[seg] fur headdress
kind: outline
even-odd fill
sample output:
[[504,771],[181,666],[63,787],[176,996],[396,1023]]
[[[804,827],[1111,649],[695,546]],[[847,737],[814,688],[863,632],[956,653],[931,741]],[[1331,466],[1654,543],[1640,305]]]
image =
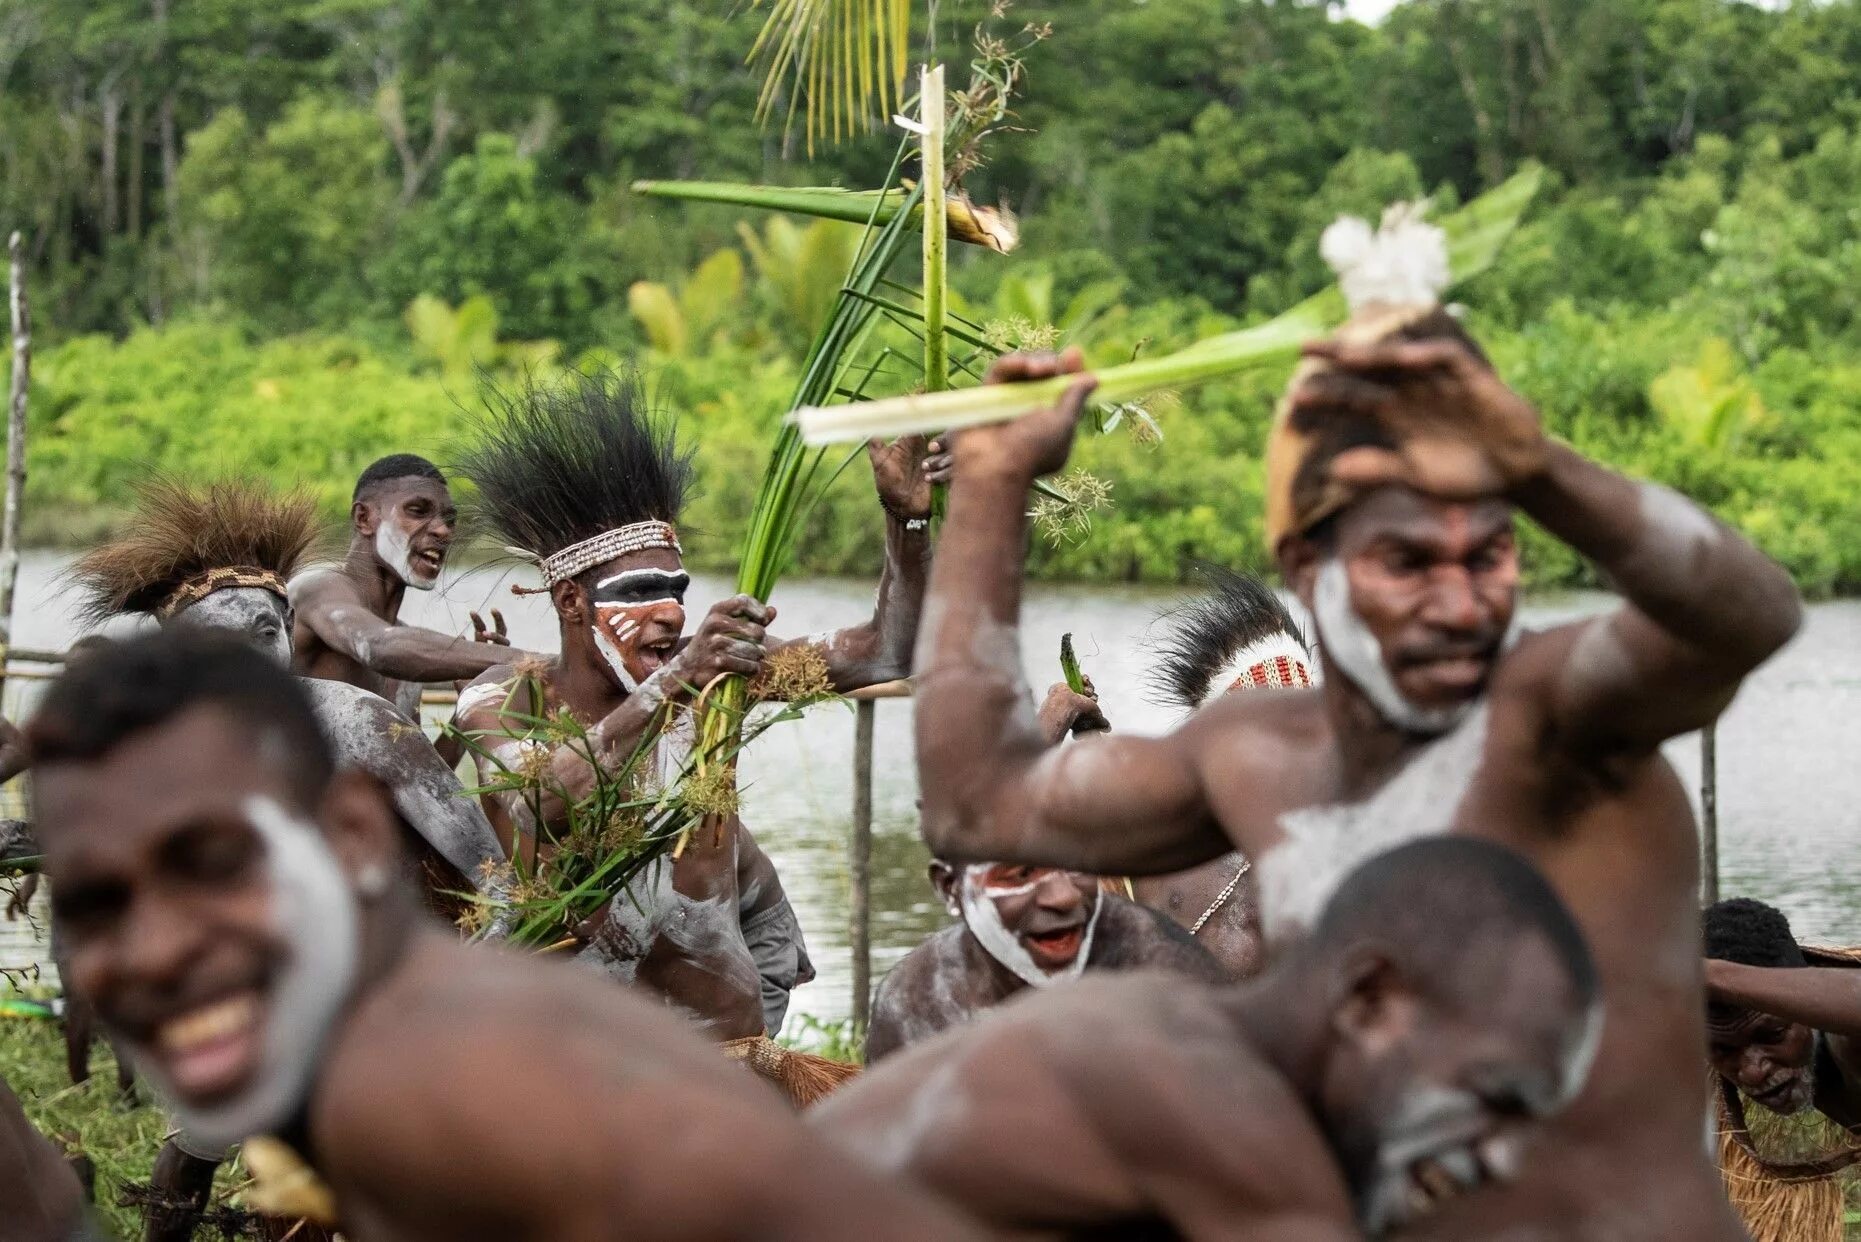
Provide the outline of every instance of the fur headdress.
[[88,552],[68,571],[68,582],[81,596],[80,616],[91,625],[125,613],[142,613],[165,618],[222,587],[259,586],[284,597],[288,580],[315,541],[318,529],[314,499],[298,491],[279,495],[253,479],[229,479],[194,488],[174,478],[159,475],[137,485],[134,517],[123,535]]
[[476,485],[482,517],[512,549],[544,563],[546,577],[557,582],[639,546],[677,547],[671,527],[677,520],[692,482],[691,450],[680,447],[671,419],[653,415],[638,376],[630,372],[573,373],[561,384],[544,384],[529,376],[509,391],[487,379],[481,388],[487,411],[457,468]]
[[1156,649],[1157,663],[1153,680],[1163,700],[1189,712],[1228,690],[1250,687],[1300,687],[1314,685],[1308,646],[1291,614],[1273,590],[1256,578],[1215,566],[1203,566],[1198,572],[1211,589],[1160,618],[1166,630]]

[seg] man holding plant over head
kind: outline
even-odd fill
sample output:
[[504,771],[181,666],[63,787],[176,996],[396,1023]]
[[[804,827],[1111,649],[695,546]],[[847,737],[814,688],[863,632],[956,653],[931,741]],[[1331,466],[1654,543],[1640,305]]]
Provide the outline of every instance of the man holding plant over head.
[[[1286,580],[1314,615],[1326,676],[1320,688],[1221,698],[1160,739],[1113,735],[1053,751],[1035,732],[1016,647],[1028,487],[1064,463],[1092,378],[1082,375],[1055,407],[957,437],[954,487],[920,650],[916,723],[926,838],[938,856],[1141,874],[1182,870],[1237,848],[1256,861],[1268,954],[1302,933],[1344,873],[1367,856],[1421,834],[1462,832],[1491,837],[1527,854],[1571,908],[1597,956],[1606,1008],[1596,1072],[1515,1179],[1440,1204],[1406,1236],[1489,1239],[1528,1221],[1534,1238],[1731,1239],[1741,1236],[1703,1147],[1702,981],[1697,952],[1697,838],[1689,803],[1659,744],[1714,720],[1745,676],[1793,635],[1801,606],[1788,577],[1740,536],[1673,491],[1625,478],[1555,442],[1435,298],[1448,281],[1445,249],[1437,231],[1398,210],[1375,235],[1360,221],[1333,227],[1322,249],[1340,270],[1353,318],[1334,338],[1312,345],[1277,416],[1267,455],[1267,536]],[[1595,562],[1625,597],[1612,612],[1538,633],[1514,634],[1519,565],[1513,526],[1520,511]],[[1004,358],[992,373],[997,382],[1079,371],[1078,355]]]
[[[462,694],[455,723],[472,745],[487,787],[487,811],[525,864],[620,829],[612,809],[590,813],[603,785],[621,782],[651,794],[678,781],[694,748],[692,703],[706,689],[730,674],[762,679],[761,698],[805,698],[907,675],[929,560],[930,463],[922,439],[871,448],[872,466],[887,522],[886,560],[873,617],[847,629],[787,643],[767,637],[776,610],[745,594],[715,604],[688,636],[684,600],[688,585],[676,525],[690,480],[690,453],[679,448],[670,422],[650,416],[639,383],[629,375],[572,375],[558,386],[527,385],[517,392],[486,391],[494,412],[463,461],[502,540],[535,556],[559,621],[561,655],[492,670]],[[654,859],[631,883],[602,892],[598,911],[565,931],[573,953],[617,979],[649,988],[793,1089],[779,1051],[765,1038],[780,1028],[791,988],[813,976],[797,922],[773,867],[735,815],[735,775],[727,766],[712,773],[711,817],[671,855]]]

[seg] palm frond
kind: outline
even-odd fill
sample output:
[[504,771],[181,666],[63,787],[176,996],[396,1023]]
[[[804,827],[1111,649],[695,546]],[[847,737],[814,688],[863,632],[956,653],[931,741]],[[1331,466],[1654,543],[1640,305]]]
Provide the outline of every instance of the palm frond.
[[818,137],[839,140],[889,115],[902,102],[910,24],[910,0],[770,0],[768,14],[750,53],[750,61],[763,65],[765,76],[758,102],[758,119],[767,121],[781,104],[787,87],[786,128],[801,113],[810,154]]

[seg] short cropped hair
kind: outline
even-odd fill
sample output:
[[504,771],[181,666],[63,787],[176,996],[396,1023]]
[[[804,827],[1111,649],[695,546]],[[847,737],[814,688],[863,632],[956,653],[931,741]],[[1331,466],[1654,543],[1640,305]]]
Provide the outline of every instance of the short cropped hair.
[[380,458],[366,468],[358,479],[352,495],[352,502],[360,500],[365,492],[377,484],[405,478],[423,478],[446,484],[447,479],[437,466],[420,455],[402,453]]
[[1774,907],[1752,898],[1732,898],[1715,903],[1704,911],[1702,918],[1706,957],[1759,967],[1806,967],[1808,963],[1785,915]]
[[1473,957],[1519,939],[1536,937],[1546,943],[1569,977],[1577,1007],[1588,1008],[1598,995],[1597,973],[1587,942],[1567,908],[1535,867],[1520,854],[1497,843],[1459,835],[1441,835],[1410,842],[1370,858],[1343,881],[1321,915],[1309,940],[1323,951],[1369,939],[1385,947],[1410,969],[1411,982],[1425,993],[1441,997],[1458,1008],[1477,1005],[1487,971],[1471,969]]
[[196,627],[166,627],[152,634],[104,644],[73,663],[53,682],[25,730],[34,765],[96,762],[130,739],[198,707],[213,707],[230,717],[255,747],[273,738],[283,743],[276,750],[292,791],[306,809],[319,803],[335,771],[331,746],[298,679],[256,648],[222,633]]

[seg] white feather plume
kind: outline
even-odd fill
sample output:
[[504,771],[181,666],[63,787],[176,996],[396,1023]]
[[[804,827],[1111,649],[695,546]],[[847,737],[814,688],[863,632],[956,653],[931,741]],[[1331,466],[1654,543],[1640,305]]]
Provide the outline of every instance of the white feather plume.
[[1338,276],[1341,288],[1352,314],[1371,304],[1390,306],[1431,306],[1452,282],[1445,231],[1424,221],[1425,202],[1393,204],[1385,211],[1380,226],[1374,232],[1366,221],[1357,217],[1340,217],[1323,232],[1319,244],[1320,254]]

